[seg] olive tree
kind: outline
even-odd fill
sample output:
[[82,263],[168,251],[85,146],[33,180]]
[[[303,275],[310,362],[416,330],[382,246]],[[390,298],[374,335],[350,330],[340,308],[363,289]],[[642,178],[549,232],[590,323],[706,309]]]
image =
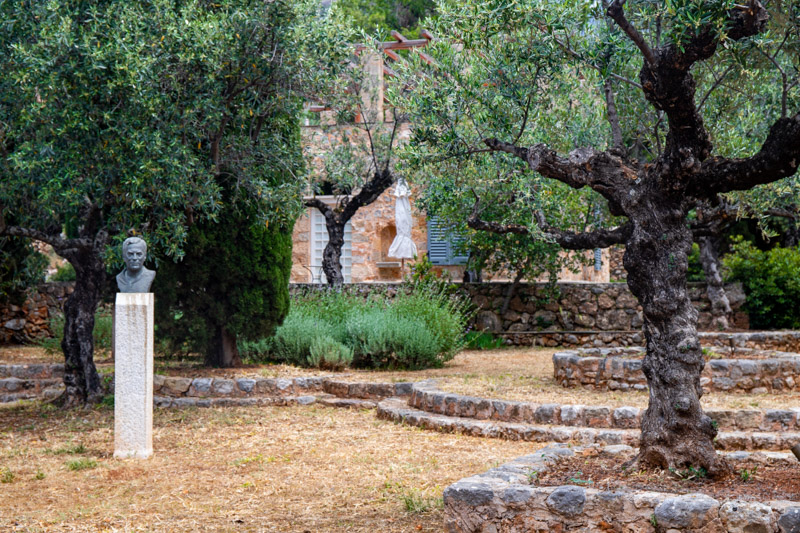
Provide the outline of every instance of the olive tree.
[[[276,115],[297,107],[297,85],[326,71],[324,66],[311,69],[304,52],[324,47],[330,36],[307,31],[325,26],[315,18],[316,2],[225,0],[214,2],[152,0],[145,2],[53,2],[1,0],[0,5],[0,203],[0,234],[39,240],[48,243],[76,269],[76,287],[64,307],[65,405],[97,401],[103,393],[93,359],[92,332],[95,312],[106,277],[107,259],[113,259],[113,248],[132,231],[144,235],[153,250],[180,259],[190,224],[216,218],[223,205],[218,178],[222,175],[235,183],[236,196],[256,205],[255,215],[261,223],[290,224],[300,209],[302,178],[273,180],[275,166],[281,166],[285,147],[258,136]],[[65,226],[78,228],[65,237],[61,232]]]
[[[426,50],[435,61],[430,67],[410,61],[403,82],[415,86],[407,99],[399,91],[392,97],[409,111],[414,128],[410,158],[436,181],[447,166],[470,164],[476,158],[486,158],[502,171],[473,177],[478,185],[506,189],[510,202],[526,212],[525,224],[503,216],[491,219],[478,193],[468,224],[474,229],[504,234],[534,235],[573,250],[624,244],[628,285],[643,307],[646,350],[643,368],[649,387],[650,402],[641,423],[639,462],[643,467],[703,468],[712,476],[728,471],[727,463],[714,452],[715,426],[701,408],[700,374],[704,363],[696,328],[697,316],[686,288],[687,257],[693,241],[687,217],[698,206],[720,195],[750,189],[795,175],[800,159],[800,100],[797,93],[798,12],[796,4],[722,1],[609,2],[472,0],[468,2],[439,1],[433,32],[440,39]],[[586,188],[607,205],[608,218],[582,232],[559,225],[551,216],[554,203]],[[748,118],[719,105],[720,93],[738,102],[738,108],[759,110]],[[600,108],[604,120],[583,120],[582,107]],[[745,136],[736,125],[746,120],[753,126]]]

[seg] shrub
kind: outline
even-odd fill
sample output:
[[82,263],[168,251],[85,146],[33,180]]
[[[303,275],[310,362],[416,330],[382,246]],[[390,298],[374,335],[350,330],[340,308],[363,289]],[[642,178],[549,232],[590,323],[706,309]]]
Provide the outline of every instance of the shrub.
[[275,361],[298,365],[337,369],[352,365],[358,367],[419,369],[441,366],[465,346],[464,334],[469,317],[466,300],[459,297],[449,295],[440,283],[417,283],[402,290],[392,299],[380,294],[364,299],[333,290],[306,294],[294,302],[287,318],[272,339],[240,344],[240,351],[250,359]]
[[47,259],[43,254],[36,252],[27,239],[12,237],[0,237],[0,304],[10,303],[20,305],[25,301],[27,289],[44,280],[44,275],[47,264]]
[[57,282],[68,282],[76,280],[76,272],[74,268],[71,263],[68,262],[63,265],[58,266],[56,272],[50,277],[50,281]]
[[744,307],[749,315],[751,326],[758,329],[800,328],[800,251],[796,248],[775,248],[765,252],[760,250],[748,242],[739,239],[732,245],[732,252],[722,260],[727,272],[727,276],[730,281],[741,281],[747,297]]
[[307,361],[310,366],[325,369],[339,370],[349,366],[353,359],[353,349],[327,336],[319,336],[314,338],[310,347],[310,352]]

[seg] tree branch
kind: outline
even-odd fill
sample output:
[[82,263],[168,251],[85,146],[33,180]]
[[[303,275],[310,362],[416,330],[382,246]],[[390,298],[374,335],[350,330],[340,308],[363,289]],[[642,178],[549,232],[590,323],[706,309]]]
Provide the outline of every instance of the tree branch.
[[748,158],[734,159],[716,157],[709,159],[703,163],[700,171],[692,183],[690,192],[700,198],[706,198],[713,194],[739,190],[747,190],[757,185],[769,183],[794,175],[800,164],[800,112],[792,118],[781,118],[776,121],[758,153]]
[[[579,59],[592,69],[602,72],[602,68],[588,60],[572,49],[568,45],[557,38],[553,37],[554,41],[568,53],[577,59]],[[617,80],[628,84],[642,90],[642,85],[635,81],[624,77],[614,73],[607,73],[608,76]]]
[[628,36],[633,43],[638,47],[647,63],[652,66],[656,64],[656,59],[652,51],[642,36],[630,23],[625,16],[623,7],[626,0],[614,0],[607,9],[607,13]]
[[[581,250],[599,248],[605,248],[615,244],[624,244],[630,236],[633,228],[632,224],[628,223],[612,229],[600,229],[593,231],[576,233],[558,229],[547,224],[543,213],[537,211],[534,215],[537,224],[543,232],[545,237],[555,242],[565,249],[574,250]],[[473,229],[498,234],[510,234],[527,235],[531,232],[526,226],[515,224],[502,224],[497,222],[480,219],[480,205],[477,197],[472,211],[467,220],[468,226]]]
[[612,83],[609,77],[604,81],[604,90],[607,107],[607,115],[612,133],[612,149],[620,155],[622,155],[624,149],[623,138],[619,117],[616,107]]
[[[685,42],[667,44],[658,48],[653,52],[654,60],[643,65],[640,76],[645,97],[657,110],[666,112],[669,127],[663,159],[665,164],[674,168],[695,171],[699,163],[710,157],[712,145],[694,100],[697,85],[690,71],[693,64],[712,57],[720,41],[721,31],[710,22]],[[738,40],[760,33],[764,28],[769,15],[758,0],[749,0],[749,6],[737,6],[728,12],[727,39]],[[679,171],[674,176],[680,178]]]
[[304,201],[304,205],[307,207],[316,208],[321,212],[326,219],[327,219],[333,215],[333,209],[329,205],[322,201],[317,198],[311,198]]
[[617,244],[625,244],[632,234],[633,226],[630,222],[617,227],[607,229],[603,228],[592,231],[576,233],[558,229],[548,225],[544,217],[544,214],[536,211],[535,216],[537,224],[548,237],[551,238],[564,249],[575,250],[582,250],[598,248],[605,248]]
[[613,214],[618,215],[624,214],[621,205],[621,197],[629,184],[638,177],[636,171],[624,163],[620,157],[606,152],[599,152],[591,148],[578,148],[569,153],[567,158],[562,157],[544,144],[538,144],[526,149],[494,138],[488,138],[483,141],[486,146],[495,151],[503,151],[521,159],[527,163],[530,169],[547,178],[558,180],[577,190],[588,186],[606,198]]

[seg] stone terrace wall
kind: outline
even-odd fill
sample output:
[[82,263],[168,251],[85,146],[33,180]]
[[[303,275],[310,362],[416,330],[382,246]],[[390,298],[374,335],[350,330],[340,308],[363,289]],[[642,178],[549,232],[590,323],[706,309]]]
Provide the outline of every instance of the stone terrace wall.
[[31,291],[27,299],[21,306],[9,305],[0,307],[0,344],[11,343],[22,343],[49,336],[51,335],[48,323],[50,316],[62,310],[63,303],[67,296],[73,292],[74,283],[70,282],[53,282],[40,284],[36,290]]

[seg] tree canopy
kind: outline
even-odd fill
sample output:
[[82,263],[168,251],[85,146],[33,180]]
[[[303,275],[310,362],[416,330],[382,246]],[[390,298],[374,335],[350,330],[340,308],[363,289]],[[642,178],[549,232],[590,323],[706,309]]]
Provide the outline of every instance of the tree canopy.
[[[224,173],[234,184],[234,197],[253,204],[260,223],[289,227],[301,208],[302,179],[286,161],[294,155],[295,147],[281,142],[280,134],[264,129],[277,116],[297,111],[308,91],[337,64],[337,24],[319,16],[317,2],[225,0],[218,2],[156,0],[141,2],[72,0],[67,2],[2,1],[0,7],[0,156],[0,233],[37,239],[49,243],[76,268],[76,290],[65,306],[66,399],[70,402],[98,399],[100,387],[92,359],[93,313],[106,272],[105,260],[130,230],[144,235],[151,249],[180,259],[190,224],[215,217],[224,206],[217,177]],[[64,226],[76,228],[74,236],[62,237]]]
[[[393,102],[407,110],[414,128],[407,163],[433,183],[444,183],[465,207],[473,196],[467,223],[472,230],[535,237],[572,250],[626,244],[625,261],[629,286],[643,307],[647,352],[643,366],[650,390],[650,404],[643,418],[639,460],[643,466],[675,467],[702,466],[713,476],[727,471],[726,463],[713,453],[714,426],[700,408],[702,355],[696,329],[696,314],[686,291],[687,256],[693,242],[688,220],[699,210],[718,205],[721,199],[768,198],[771,193],[795,203],[796,185],[781,179],[794,180],[800,159],[800,94],[797,59],[800,48],[800,12],[796,3],[669,0],[654,2],[516,1],[476,0],[465,2],[441,1],[430,29],[439,39],[426,48],[432,64],[410,58],[392,95]],[[602,207],[595,220],[575,220],[575,205],[583,212]]]

